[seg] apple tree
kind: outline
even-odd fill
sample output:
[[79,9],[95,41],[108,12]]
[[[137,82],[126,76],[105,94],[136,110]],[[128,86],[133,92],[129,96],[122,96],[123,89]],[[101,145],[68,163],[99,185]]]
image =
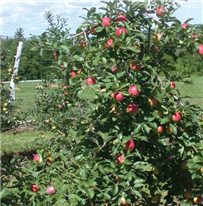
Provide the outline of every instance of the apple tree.
[[177,69],[166,56],[176,59],[181,56],[198,52],[202,58],[203,36],[193,36],[196,29],[189,24],[190,19],[182,23],[172,14],[179,8],[179,4],[166,1],[135,2],[127,1],[104,2],[103,12],[97,12],[95,8],[87,9],[87,16],[75,35],[69,35],[68,40],[66,32],[55,33],[59,40],[48,39],[40,44],[40,48],[47,48],[53,53],[56,60],[55,69],[61,73],[61,78],[55,83],[59,86],[51,92],[48,88],[42,88],[36,98],[38,126],[55,132],[56,137],[50,140],[42,139],[38,143],[43,145],[44,149],[37,151],[32,160],[27,160],[22,163],[22,167],[12,173],[15,177],[17,190],[4,200],[19,203],[38,205],[134,205],[181,205],[202,204],[203,184],[202,180],[203,164],[202,138],[203,130],[202,110],[196,106],[181,102],[181,94],[176,88],[175,81],[178,76],[170,74]]

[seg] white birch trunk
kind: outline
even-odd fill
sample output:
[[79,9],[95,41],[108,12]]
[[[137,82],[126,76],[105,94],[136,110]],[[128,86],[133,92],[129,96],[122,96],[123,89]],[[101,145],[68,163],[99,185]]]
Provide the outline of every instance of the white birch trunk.
[[10,86],[10,102],[14,101],[15,99],[15,85],[14,80],[16,75],[17,75],[19,67],[20,59],[22,52],[23,46],[23,42],[20,41],[18,45],[16,54],[15,59],[14,67],[13,69],[13,73],[11,77]]

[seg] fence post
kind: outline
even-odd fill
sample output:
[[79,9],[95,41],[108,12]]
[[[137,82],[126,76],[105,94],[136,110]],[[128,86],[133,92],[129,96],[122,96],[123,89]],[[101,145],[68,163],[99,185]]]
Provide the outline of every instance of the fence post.
[[20,59],[23,47],[23,42],[20,41],[18,45],[16,54],[15,59],[14,67],[13,72],[11,77],[10,86],[10,99],[9,101],[11,102],[15,100],[15,85],[14,80],[16,75],[17,75],[19,67]]

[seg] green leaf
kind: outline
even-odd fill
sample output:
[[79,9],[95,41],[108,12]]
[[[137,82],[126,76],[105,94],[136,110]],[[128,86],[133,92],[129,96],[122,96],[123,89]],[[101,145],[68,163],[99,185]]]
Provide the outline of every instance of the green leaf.
[[73,58],[74,60],[80,62],[84,61],[84,58],[83,57],[78,55],[74,55]]
[[116,185],[114,186],[113,195],[116,195],[117,194],[119,189],[118,185]]
[[5,187],[2,186],[1,189],[0,195],[0,199],[1,199],[6,196],[10,194],[10,190]]
[[148,125],[145,124],[143,127],[146,133],[149,134],[151,129]]
[[90,198],[93,198],[95,193],[94,194],[94,190],[92,189],[88,189],[88,196],[89,194]]

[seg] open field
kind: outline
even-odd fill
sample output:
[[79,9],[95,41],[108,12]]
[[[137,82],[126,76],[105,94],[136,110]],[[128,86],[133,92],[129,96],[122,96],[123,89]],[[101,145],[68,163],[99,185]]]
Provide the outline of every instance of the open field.
[[[5,133],[1,135],[1,152],[4,153],[16,152],[25,150],[29,150],[36,149],[34,144],[33,143],[37,137],[38,138],[43,132],[41,131],[24,131],[24,132],[16,134],[15,135],[10,133]],[[180,82],[176,82],[176,87],[181,93],[183,98],[183,102],[189,101],[192,104],[194,104],[203,108],[203,78],[202,76],[200,77],[191,77],[186,79],[192,81],[192,84],[187,84]],[[16,91],[16,98],[19,99],[17,98],[23,99],[23,103],[21,106],[22,111],[24,111],[29,110],[34,108],[34,97],[36,93],[36,89],[35,87],[39,84],[36,82],[32,83],[20,83],[16,86],[20,89]],[[47,138],[53,137],[53,134],[49,133],[48,133],[44,135]]]

